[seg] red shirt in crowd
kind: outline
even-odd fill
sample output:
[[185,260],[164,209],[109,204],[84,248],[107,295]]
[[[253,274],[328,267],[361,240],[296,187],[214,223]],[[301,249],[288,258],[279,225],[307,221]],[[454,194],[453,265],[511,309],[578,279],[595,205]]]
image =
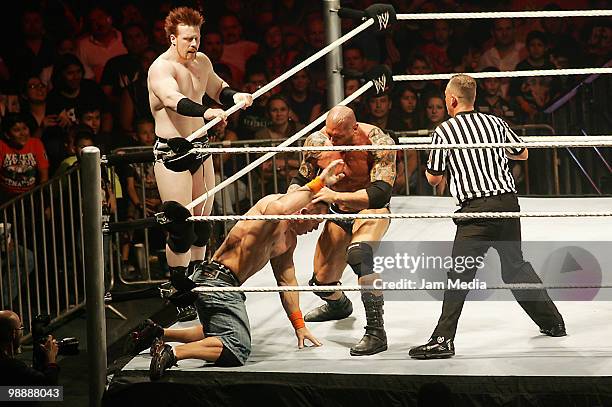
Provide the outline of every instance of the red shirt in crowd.
[[31,137],[21,149],[17,149],[11,146],[4,141],[0,139],[0,188],[4,194],[17,195],[27,192],[37,184],[38,170],[49,168],[49,162],[42,142],[37,138]]

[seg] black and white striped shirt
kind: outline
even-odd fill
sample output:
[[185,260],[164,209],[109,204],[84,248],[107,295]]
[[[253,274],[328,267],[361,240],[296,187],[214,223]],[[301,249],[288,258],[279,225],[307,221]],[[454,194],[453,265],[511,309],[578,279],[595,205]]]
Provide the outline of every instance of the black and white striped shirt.
[[[503,148],[487,148],[485,149],[439,149],[431,151],[427,165],[427,171],[434,175],[441,175],[448,169],[450,189],[450,193],[458,200],[460,204],[470,199],[507,193],[516,192],[514,180],[508,165],[508,159]],[[437,127],[433,136],[432,145],[489,143],[521,142],[520,138],[513,132],[504,120],[492,115],[472,111],[458,113],[455,117],[447,120]],[[516,155],[521,153],[523,148],[509,150],[511,154]]]

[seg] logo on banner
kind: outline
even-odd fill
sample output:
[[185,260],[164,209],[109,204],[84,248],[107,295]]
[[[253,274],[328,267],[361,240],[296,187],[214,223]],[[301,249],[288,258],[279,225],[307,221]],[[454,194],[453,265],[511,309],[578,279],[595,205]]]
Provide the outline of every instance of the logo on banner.
[[379,26],[380,30],[382,30],[386,29],[389,22],[390,18],[389,12],[385,12],[377,15],[378,19]]

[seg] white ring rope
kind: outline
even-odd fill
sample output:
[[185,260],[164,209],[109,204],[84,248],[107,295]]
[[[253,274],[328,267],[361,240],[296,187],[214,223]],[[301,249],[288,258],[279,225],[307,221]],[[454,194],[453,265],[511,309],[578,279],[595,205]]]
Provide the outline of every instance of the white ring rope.
[[612,147],[612,138],[593,140],[584,138],[568,141],[561,140],[549,142],[541,141],[536,142],[508,143],[485,143],[463,144],[444,144],[440,145],[420,144],[384,145],[357,145],[351,146],[347,145],[337,146],[306,146],[300,147],[296,146],[290,147],[277,146],[255,147],[228,147],[206,148],[194,148],[192,151],[214,153],[218,154],[227,153],[256,153],[273,152],[277,153],[286,152],[336,151],[395,151],[406,150],[473,149],[502,148],[536,148],[591,147]]
[[[608,74],[612,73],[612,67],[602,67],[600,68],[583,68],[561,69],[535,70],[512,71],[492,72],[486,72],[464,73],[476,79],[493,78],[509,78],[522,77],[545,76],[562,76],[571,75],[594,74]],[[443,73],[439,74],[425,74],[415,75],[411,74],[399,75],[394,75],[392,80],[397,81],[446,80],[460,73]]]
[[[268,153],[252,162],[240,170],[230,177],[218,184],[207,192],[186,206],[187,209],[192,209],[200,203],[205,201],[210,197],[214,196],[215,193],[221,190],[249,172],[260,164],[273,157],[277,153],[273,152]],[[305,135],[321,123],[326,119],[328,112],[325,112],[311,123],[279,145],[278,147],[286,147]],[[370,87],[374,86],[372,81],[368,81],[352,94],[339,103],[339,105],[347,105],[369,89]]]
[[426,20],[449,19],[487,19],[510,18],[551,18],[574,17],[597,17],[612,16],[612,10],[599,9],[597,10],[578,10],[534,11],[479,12],[440,13],[403,13],[396,16],[398,20]]
[[[443,288],[423,288],[417,287],[413,288],[405,287],[390,287],[386,285],[382,285],[381,287],[353,285],[349,286],[335,285],[333,286],[271,286],[249,287],[240,286],[238,287],[221,287],[199,286],[192,289],[195,292],[257,292],[261,293],[268,292],[324,292],[347,291],[437,291],[446,290]],[[522,290],[555,289],[583,289],[606,288],[612,288],[612,285],[550,285],[534,283],[513,283],[491,286],[487,285],[486,290],[503,290],[501,289]],[[474,291],[478,291],[485,290],[476,288]]]
[[[586,136],[582,135],[578,136],[574,135],[543,135],[538,136],[519,136],[523,142],[551,142],[580,141],[584,140],[595,141],[612,141],[612,135],[592,135]],[[406,136],[401,136],[402,132],[396,130],[395,134],[398,138],[401,144],[424,144],[431,143],[432,137],[428,135],[424,137]],[[428,134],[433,133],[433,130],[427,130]]]
[[[280,76],[276,78],[252,94],[254,100],[269,91],[294,74],[304,68],[361,32],[368,28],[374,23],[374,19],[370,18],[340,38],[331,43],[314,54],[289,70]],[[193,141],[222,120],[217,117],[200,128],[187,137],[188,141]],[[225,111],[225,115],[228,116],[239,110],[245,105],[242,101]]]
[[584,211],[580,212],[482,212],[460,213],[451,212],[447,213],[386,213],[374,214],[370,213],[340,214],[302,214],[280,215],[226,215],[204,216],[193,216],[187,219],[193,221],[234,221],[259,220],[264,221],[287,220],[293,221],[300,220],[344,220],[367,219],[373,220],[384,219],[487,219],[532,218],[595,217],[607,217],[612,216],[612,211],[594,211],[588,212]]

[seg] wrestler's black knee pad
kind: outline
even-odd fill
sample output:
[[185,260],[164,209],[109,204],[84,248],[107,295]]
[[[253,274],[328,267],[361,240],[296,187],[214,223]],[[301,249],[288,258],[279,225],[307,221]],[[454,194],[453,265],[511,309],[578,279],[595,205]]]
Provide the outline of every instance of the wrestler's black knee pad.
[[196,239],[196,235],[194,229],[194,225],[192,222],[182,221],[172,222],[164,226],[165,230],[168,232],[167,243],[170,249],[175,253],[185,253],[190,250],[191,247]]
[[202,222],[203,221],[199,221],[194,224],[194,230],[196,238],[193,243],[194,246],[203,247],[207,245],[211,235],[212,235],[212,227],[211,222],[206,221]]
[[[309,281],[308,284],[311,286],[336,286],[342,284],[338,281],[330,283],[322,283],[317,280],[315,275],[314,273],[312,277]],[[316,295],[325,300],[327,298],[334,294],[334,293],[335,292],[332,291],[328,292],[312,292]]]
[[371,246],[364,242],[357,242],[349,245],[346,258],[348,263],[358,277],[363,277],[373,273],[373,250]]

